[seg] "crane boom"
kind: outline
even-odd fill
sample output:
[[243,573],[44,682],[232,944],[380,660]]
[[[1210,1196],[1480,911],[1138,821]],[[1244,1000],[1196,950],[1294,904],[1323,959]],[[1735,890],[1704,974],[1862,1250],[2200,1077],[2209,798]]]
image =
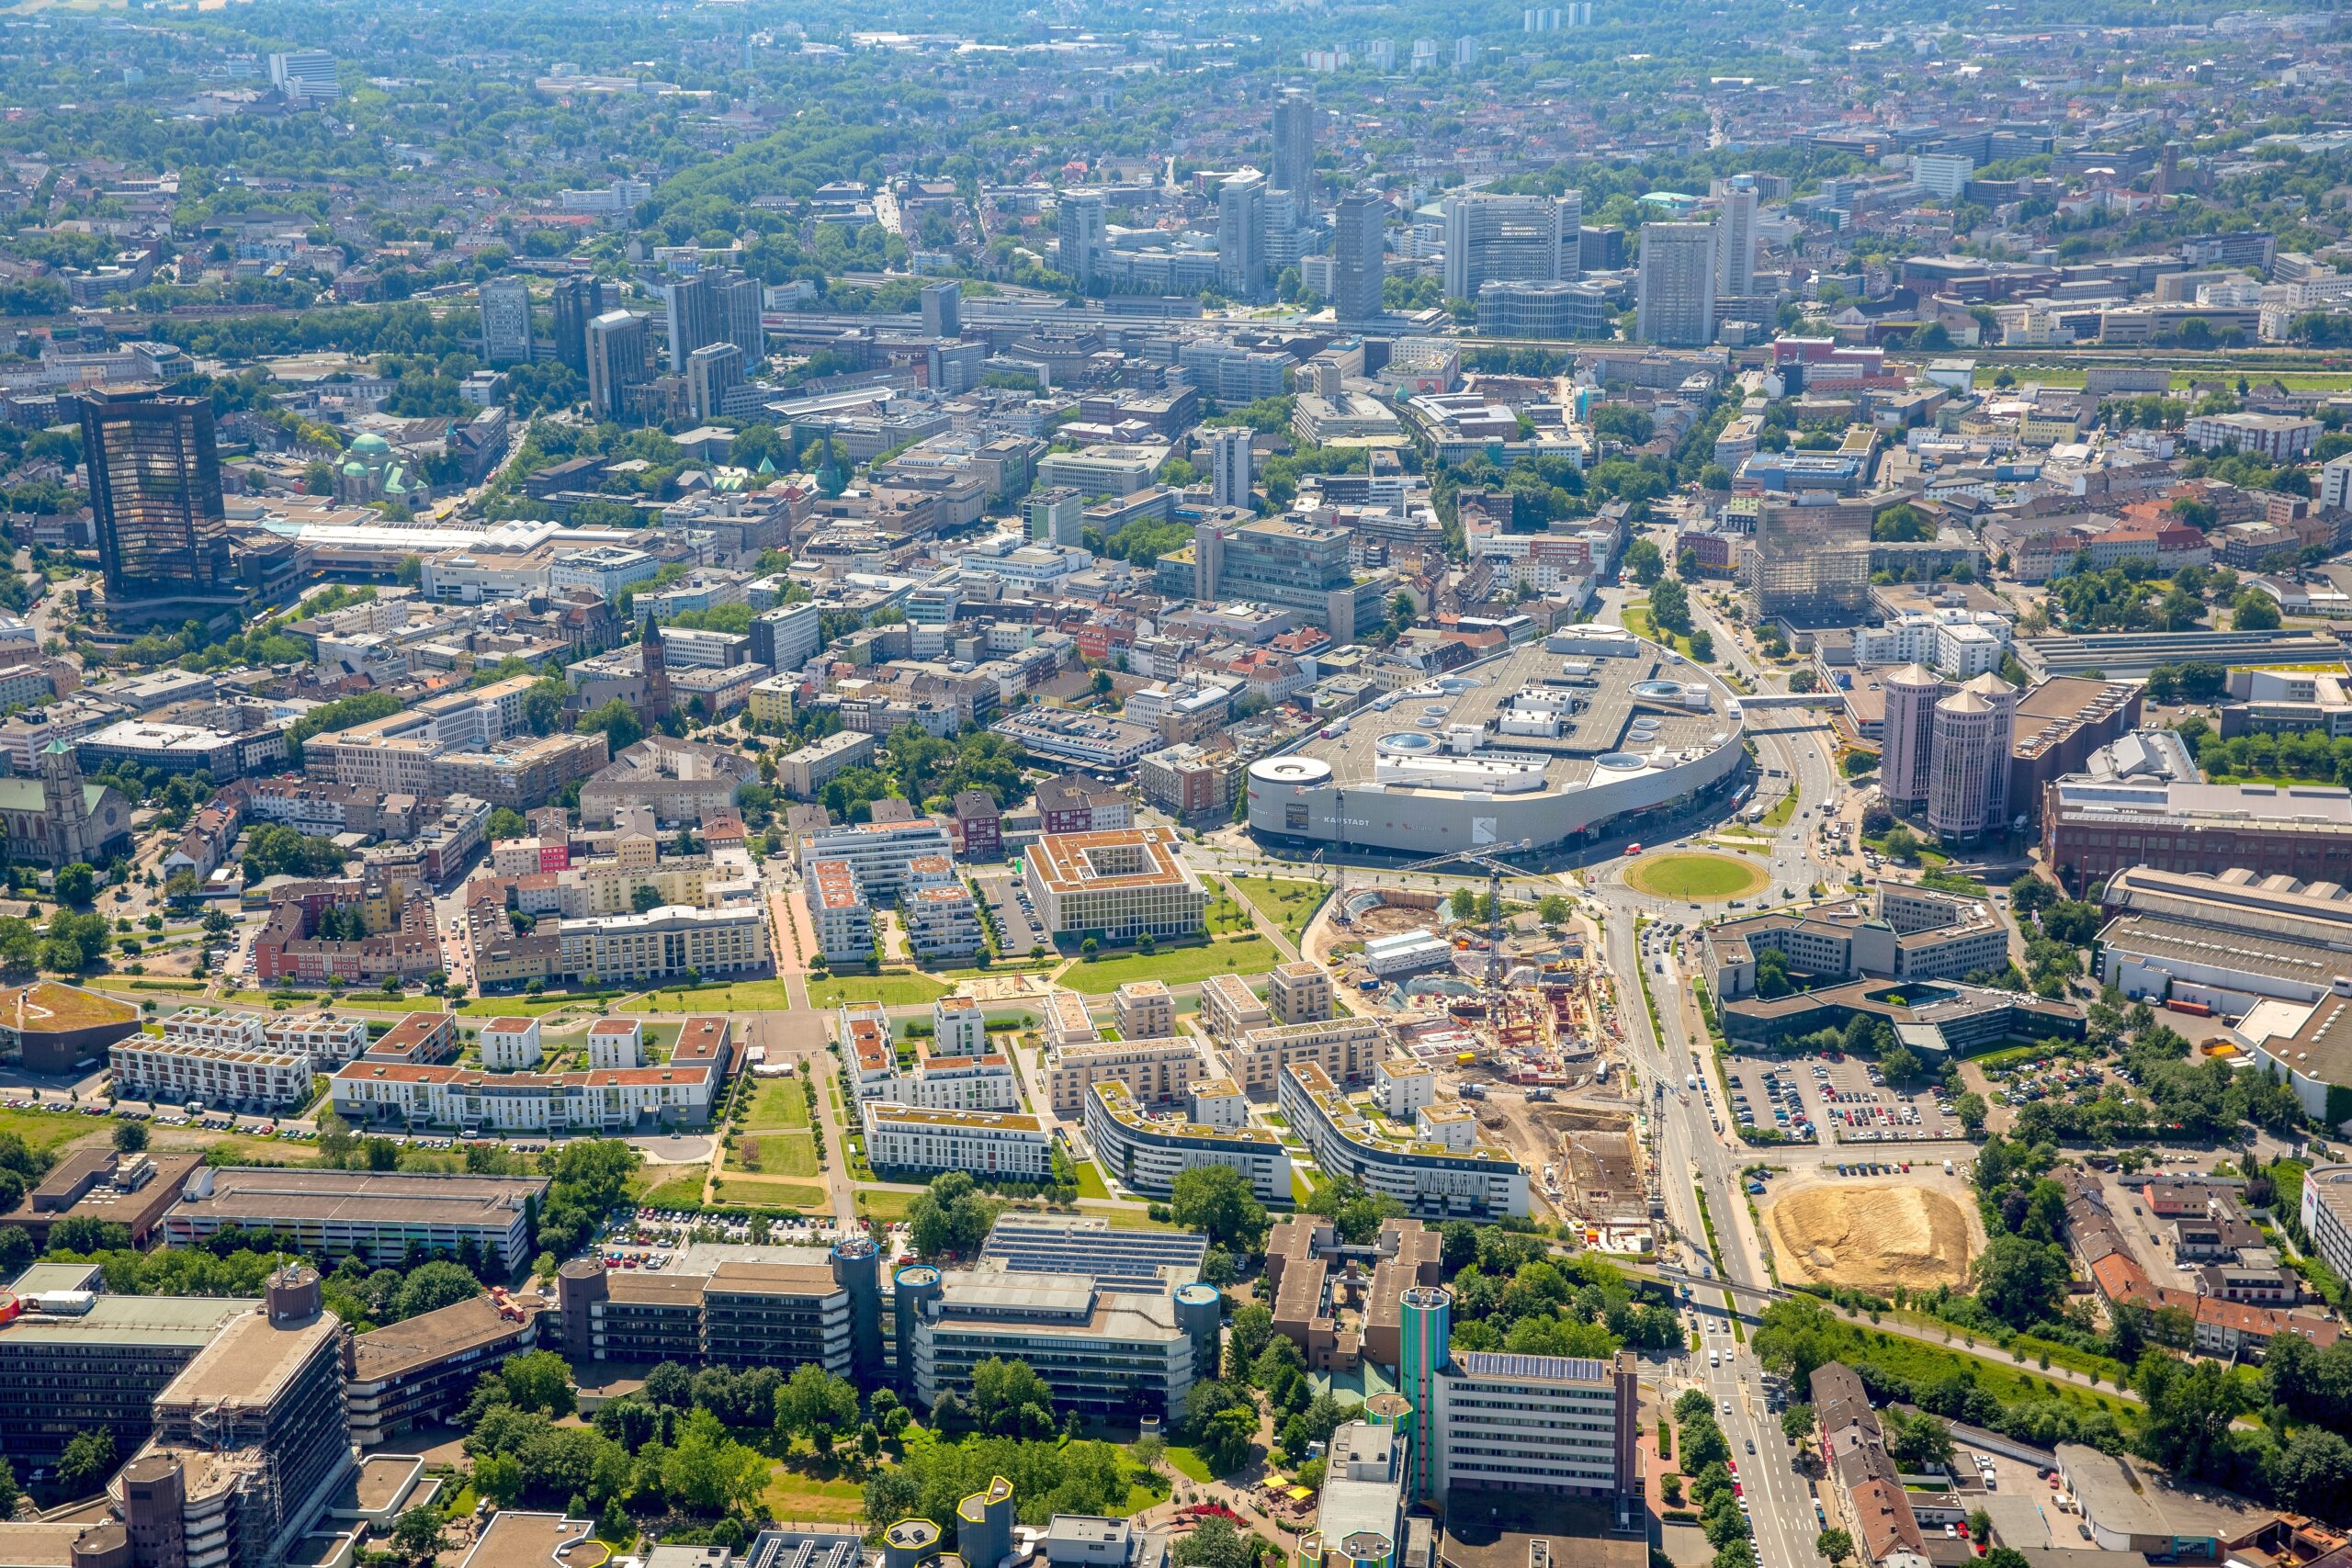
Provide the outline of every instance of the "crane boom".
[[1508,845],[1496,845],[1491,851],[1456,850],[1430,857],[1396,868],[1400,874],[1458,862],[1477,866],[1487,873],[1487,908],[1488,964],[1485,983],[1491,1004],[1501,990],[1505,971],[1501,937],[1502,912],[1501,886],[1504,875],[1517,872],[1499,857],[1529,849],[1532,840],[1522,839]]

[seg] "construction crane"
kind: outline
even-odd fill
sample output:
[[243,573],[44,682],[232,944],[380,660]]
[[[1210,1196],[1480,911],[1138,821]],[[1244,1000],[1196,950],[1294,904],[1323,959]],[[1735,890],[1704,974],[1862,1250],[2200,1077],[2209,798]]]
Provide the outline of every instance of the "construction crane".
[[1491,850],[1456,850],[1396,868],[1400,875],[1453,863],[1474,864],[1487,872],[1488,933],[1489,953],[1485,985],[1490,1006],[1498,999],[1506,970],[1501,937],[1502,912],[1501,884],[1505,874],[1520,874],[1519,870],[1507,864],[1499,856],[1529,850],[1532,840],[1522,839],[1509,844],[1494,846]]

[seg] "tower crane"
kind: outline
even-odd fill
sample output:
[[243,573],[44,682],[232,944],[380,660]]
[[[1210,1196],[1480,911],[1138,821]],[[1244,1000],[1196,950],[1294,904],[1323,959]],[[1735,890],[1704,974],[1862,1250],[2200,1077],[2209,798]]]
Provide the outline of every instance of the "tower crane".
[[1488,931],[1489,954],[1485,984],[1491,1002],[1500,991],[1506,969],[1501,940],[1502,906],[1501,883],[1505,874],[1518,874],[1519,871],[1498,857],[1530,849],[1532,840],[1523,839],[1488,850],[1455,850],[1396,868],[1399,875],[1458,862],[1481,867],[1487,873]]

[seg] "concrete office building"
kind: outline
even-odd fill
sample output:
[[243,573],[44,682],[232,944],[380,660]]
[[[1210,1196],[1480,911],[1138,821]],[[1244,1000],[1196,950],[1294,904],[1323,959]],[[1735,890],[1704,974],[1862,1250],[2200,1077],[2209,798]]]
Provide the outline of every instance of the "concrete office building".
[[1060,270],[1073,280],[1082,293],[1093,290],[1099,261],[1107,243],[1106,207],[1100,193],[1064,192],[1056,213]]
[[1637,283],[1637,337],[1640,342],[1666,346],[1691,347],[1706,345],[1714,338],[1713,312],[1715,297],[1714,228],[1706,223],[1668,221],[1647,224],[1641,230]]
[[1331,272],[1334,317],[1342,325],[1358,325],[1378,321],[1385,310],[1383,303],[1387,204],[1376,194],[1356,190],[1342,197],[1335,209]]
[[[1341,641],[1351,641],[1370,632],[1385,618],[1394,577],[1385,572],[1359,572],[1350,564],[1350,536],[1346,531],[1286,518],[1244,522],[1207,521],[1195,525],[1190,575],[1193,596],[1204,603],[1233,598],[1295,611]],[[1162,557],[1162,565],[1181,558]]]
[[519,277],[498,277],[485,281],[479,289],[485,361],[494,367],[530,361],[533,352],[532,304],[526,281]]
[[731,342],[702,344],[688,355],[686,372],[688,410],[697,421],[711,421],[730,413],[729,401],[745,384],[745,359],[741,349]]
[[1839,898],[1730,920],[1706,928],[1701,948],[1702,971],[1714,996],[1728,1001],[1754,993],[1757,958],[1767,950],[1780,950],[1792,970],[1816,982],[1841,982],[1865,976],[1898,979],[1957,979],[1981,970],[1997,970],[2007,961],[2007,929],[1984,903],[1894,883],[1880,883],[1870,898]]
[[1758,190],[1754,177],[1742,175],[1726,181],[1721,199],[1721,215],[1715,229],[1715,293],[1719,297],[1745,297],[1755,293],[1755,260],[1758,243],[1757,227]]
[[447,1423],[464,1408],[481,1378],[513,1357],[537,1348],[543,1300],[536,1292],[509,1296],[502,1291],[498,1295],[480,1295],[355,1337],[344,1398],[354,1442],[362,1449],[379,1447],[415,1428]]
[[1204,436],[1210,449],[1213,504],[1221,508],[1248,509],[1251,502],[1252,431],[1249,426],[1232,426],[1207,431]]
[[[608,1269],[599,1258],[574,1258],[557,1272],[557,1318],[542,1329],[542,1340],[580,1365],[595,1359],[635,1364],[673,1359],[692,1365],[795,1367],[811,1363],[837,1375],[878,1371],[879,1297],[873,1243],[855,1236],[828,1249],[802,1247],[697,1243],[684,1249],[661,1275]],[[870,1365],[857,1366],[861,1338],[869,1346]]]
[[1266,293],[1266,183],[1262,173],[1247,168],[1225,179],[1219,186],[1216,244],[1219,283],[1231,296],[1245,302],[1260,300]]
[[398,1263],[412,1245],[454,1256],[466,1249],[510,1273],[529,1260],[533,1244],[526,1211],[547,1196],[548,1179],[302,1168],[208,1167],[195,1173],[164,1222],[167,1246],[190,1246],[223,1230],[276,1231],[304,1253],[331,1259],[356,1253],[375,1264]]
[[1139,1413],[1175,1416],[1196,1378],[1213,1375],[1213,1367],[1202,1365],[1204,1346],[1214,1353],[1218,1306],[1214,1291],[1192,1287],[1133,1289],[1080,1273],[1052,1273],[988,1268],[949,1272],[919,1264],[897,1271],[894,1311],[902,1348],[899,1369],[901,1384],[925,1408],[949,1389],[968,1393],[975,1366],[989,1358],[1023,1359],[1050,1385],[1057,1409],[1074,1409],[1086,1416],[1132,1420]]
[[[74,1436],[98,1430],[111,1435],[118,1453],[132,1453],[152,1431],[154,1396],[239,1314],[251,1309],[248,1302],[220,1298],[97,1294],[85,1303],[77,1293],[87,1290],[96,1266],[36,1264],[8,1284],[27,1308],[0,1326],[0,1447],[20,1472],[54,1466]],[[59,1291],[68,1310],[50,1312],[45,1298]]]
[[960,283],[952,280],[926,285],[919,291],[920,309],[925,336],[937,339],[956,339],[961,336],[960,305],[962,297]]
[[1478,299],[1486,283],[1563,282],[1580,276],[1577,238],[1580,223],[1580,197],[1573,191],[1560,198],[1462,192],[1447,196],[1443,205],[1445,222],[1444,294],[1450,299]]
[[1304,207],[1311,207],[1315,185],[1316,105],[1310,90],[1286,88],[1275,101],[1272,120],[1272,141],[1271,190],[1293,194]]
[[1442,1359],[1430,1381],[1435,1398],[1430,1422],[1433,1490],[1440,1497],[1456,1489],[1548,1493],[1617,1497],[1637,1493],[1640,1485],[1638,1360],[1630,1351],[1606,1359],[1442,1350]]
[[1204,927],[1207,894],[1200,878],[1182,856],[1172,829],[1146,828],[1041,836],[1024,860],[1024,875],[1043,927],[1056,937],[1125,942],[1148,933],[1157,939],[1199,933]]
[[618,420],[625,411],[625,389],[650,381],[653,374],[648,318],[617,309],[593,318],[586,327],[587,400],[594,411],[603,418]]

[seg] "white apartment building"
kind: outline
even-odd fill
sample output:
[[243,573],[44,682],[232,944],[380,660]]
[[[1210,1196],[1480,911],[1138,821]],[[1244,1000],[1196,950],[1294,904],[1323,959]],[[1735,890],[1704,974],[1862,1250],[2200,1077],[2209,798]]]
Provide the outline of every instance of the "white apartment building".
[[1610,1360],[1458,1351],[1434,1375],[1433,1472],[1440,1495],[1448,1488],[1616,1495],[1622,1484],[1638,1483],[1633,1466],[1638,1371],[1633,1357],[1623,1354]]
[[1044,1003],[1046,1038],[1048,1044],[1057,1049],[1070,1044],[1091,1043],[1100,1040],[1101,1032],[1083,996],[1074,991],[1057,988],[1047,995]]
[[588,1042],[590,1066],[594,1068],[633,1068],[643,1065],[643,1028],[641,1021],[635,1019],[603,1019],[591,1025]]
[[1855,663],[1865,667],[1922,663],[1958,680],[1996,672],[2011,644],[2011,626],[2005,618],[1989,612],[1972,613],[1959,608],[1903,615],[1882,627],[1860,626],[1853,631]]
[[956,882],[908,889],[901,899],[901,908],[910,944],[917,957],[924,963],[970,961],[982,951],[985,942],[977,906],[968,889]]
[[562,972],[571,976],[596,976],[607,979],[670,976],[694,971],[705,976],[763,970],[771,961],[767,912],[756,905],[714,909],[665,906],[646,912],[563,922],[560,931]]
[[334,1107],[357,1128],[447,1126],[531,1133],[626,1131],[643,1122],[662,1125],[707,1123],[724,1073],[724,1056],[650,1066],[553,1074],[492,1074],[458,1066],[357,1061],[338,1071],[333,1082]]
[[1274,1021],[1284,1024],[1320,1022],[1334,1017],[1334,997],[1329,973],[1317,963],[1295,959],[1277,965],[1269,976],[1266,1001]]
[[945,997],[934,1000],[933,1017],[933,1049],[942,1055],[981,1055],[989,1052],[985,1017],[977,1000],[961,997]]
[[917,1041],[915,1065],[876,1099],[923,1109],[949,1111],[1008,1111],[1020,1110],[1021,1099],[1016,1070],[1010,1057],[1001,1054],[948,1055],[938,1052],[930,1042]]
[[820,860],[844,863],[869,898],[888,902],[898,897],[911,862],[931,854],[952,859],[952,846],[945,828],[927,817],[908,822],[851,824],[818,829],[804,836],[801,857],[804,877]]
[[521,1071],[536,1067],[542,1058],[539,1020],[534,1017],[494,1017],[482,1025],[480,1037],[481,1056],[485,1069],[502,1072]]
[[181,1010],[163,1021],[163,1037],[167,1043],[207,1045],[226,1049],[264,1049],[306,1053],[317,1071],[325,1072],[362,1053],[368,1043],[366,1024],[356,1017],[283,1019],[267,1015],[194,1007]]
[[114,1087],[120,1098],[176,1104],[194,1101],[247,1109],[299,1109],[310,1100],[314,1066],[307,1051],[212,1045],[138,1034],[114,1044],[108,1051]]
[[1010,1111],[934,1110],[871,1100],[861,1108],[869,1163],[876,1170],[915,1173],[964,1170],[977,1177],[1042,1182],[1052,1178],[1051,1145],[1035,1116]]
[[821,952],[830,964],[869,960],[874,949],[873,911],[849,863],[837,858],[812,862],[805,876],[804,895]]
[[1168,1196],[1177,1177],[1189,1170],[1219,1165],[1238,1171],[1261,1201],[1278,1201],[1291,1192],[1290,1159],[1278,1135],[1269,1129],[1243,1125],[1230,1128],[1209,1126],[1190,1112],[1158,1119],[1147,1113],[1125,1081],[1114,1078],[1093,1083],[1087,1091],[1083,1118],[1088,1138],[1107,1177],[1130,1191],[1148,1196]]

